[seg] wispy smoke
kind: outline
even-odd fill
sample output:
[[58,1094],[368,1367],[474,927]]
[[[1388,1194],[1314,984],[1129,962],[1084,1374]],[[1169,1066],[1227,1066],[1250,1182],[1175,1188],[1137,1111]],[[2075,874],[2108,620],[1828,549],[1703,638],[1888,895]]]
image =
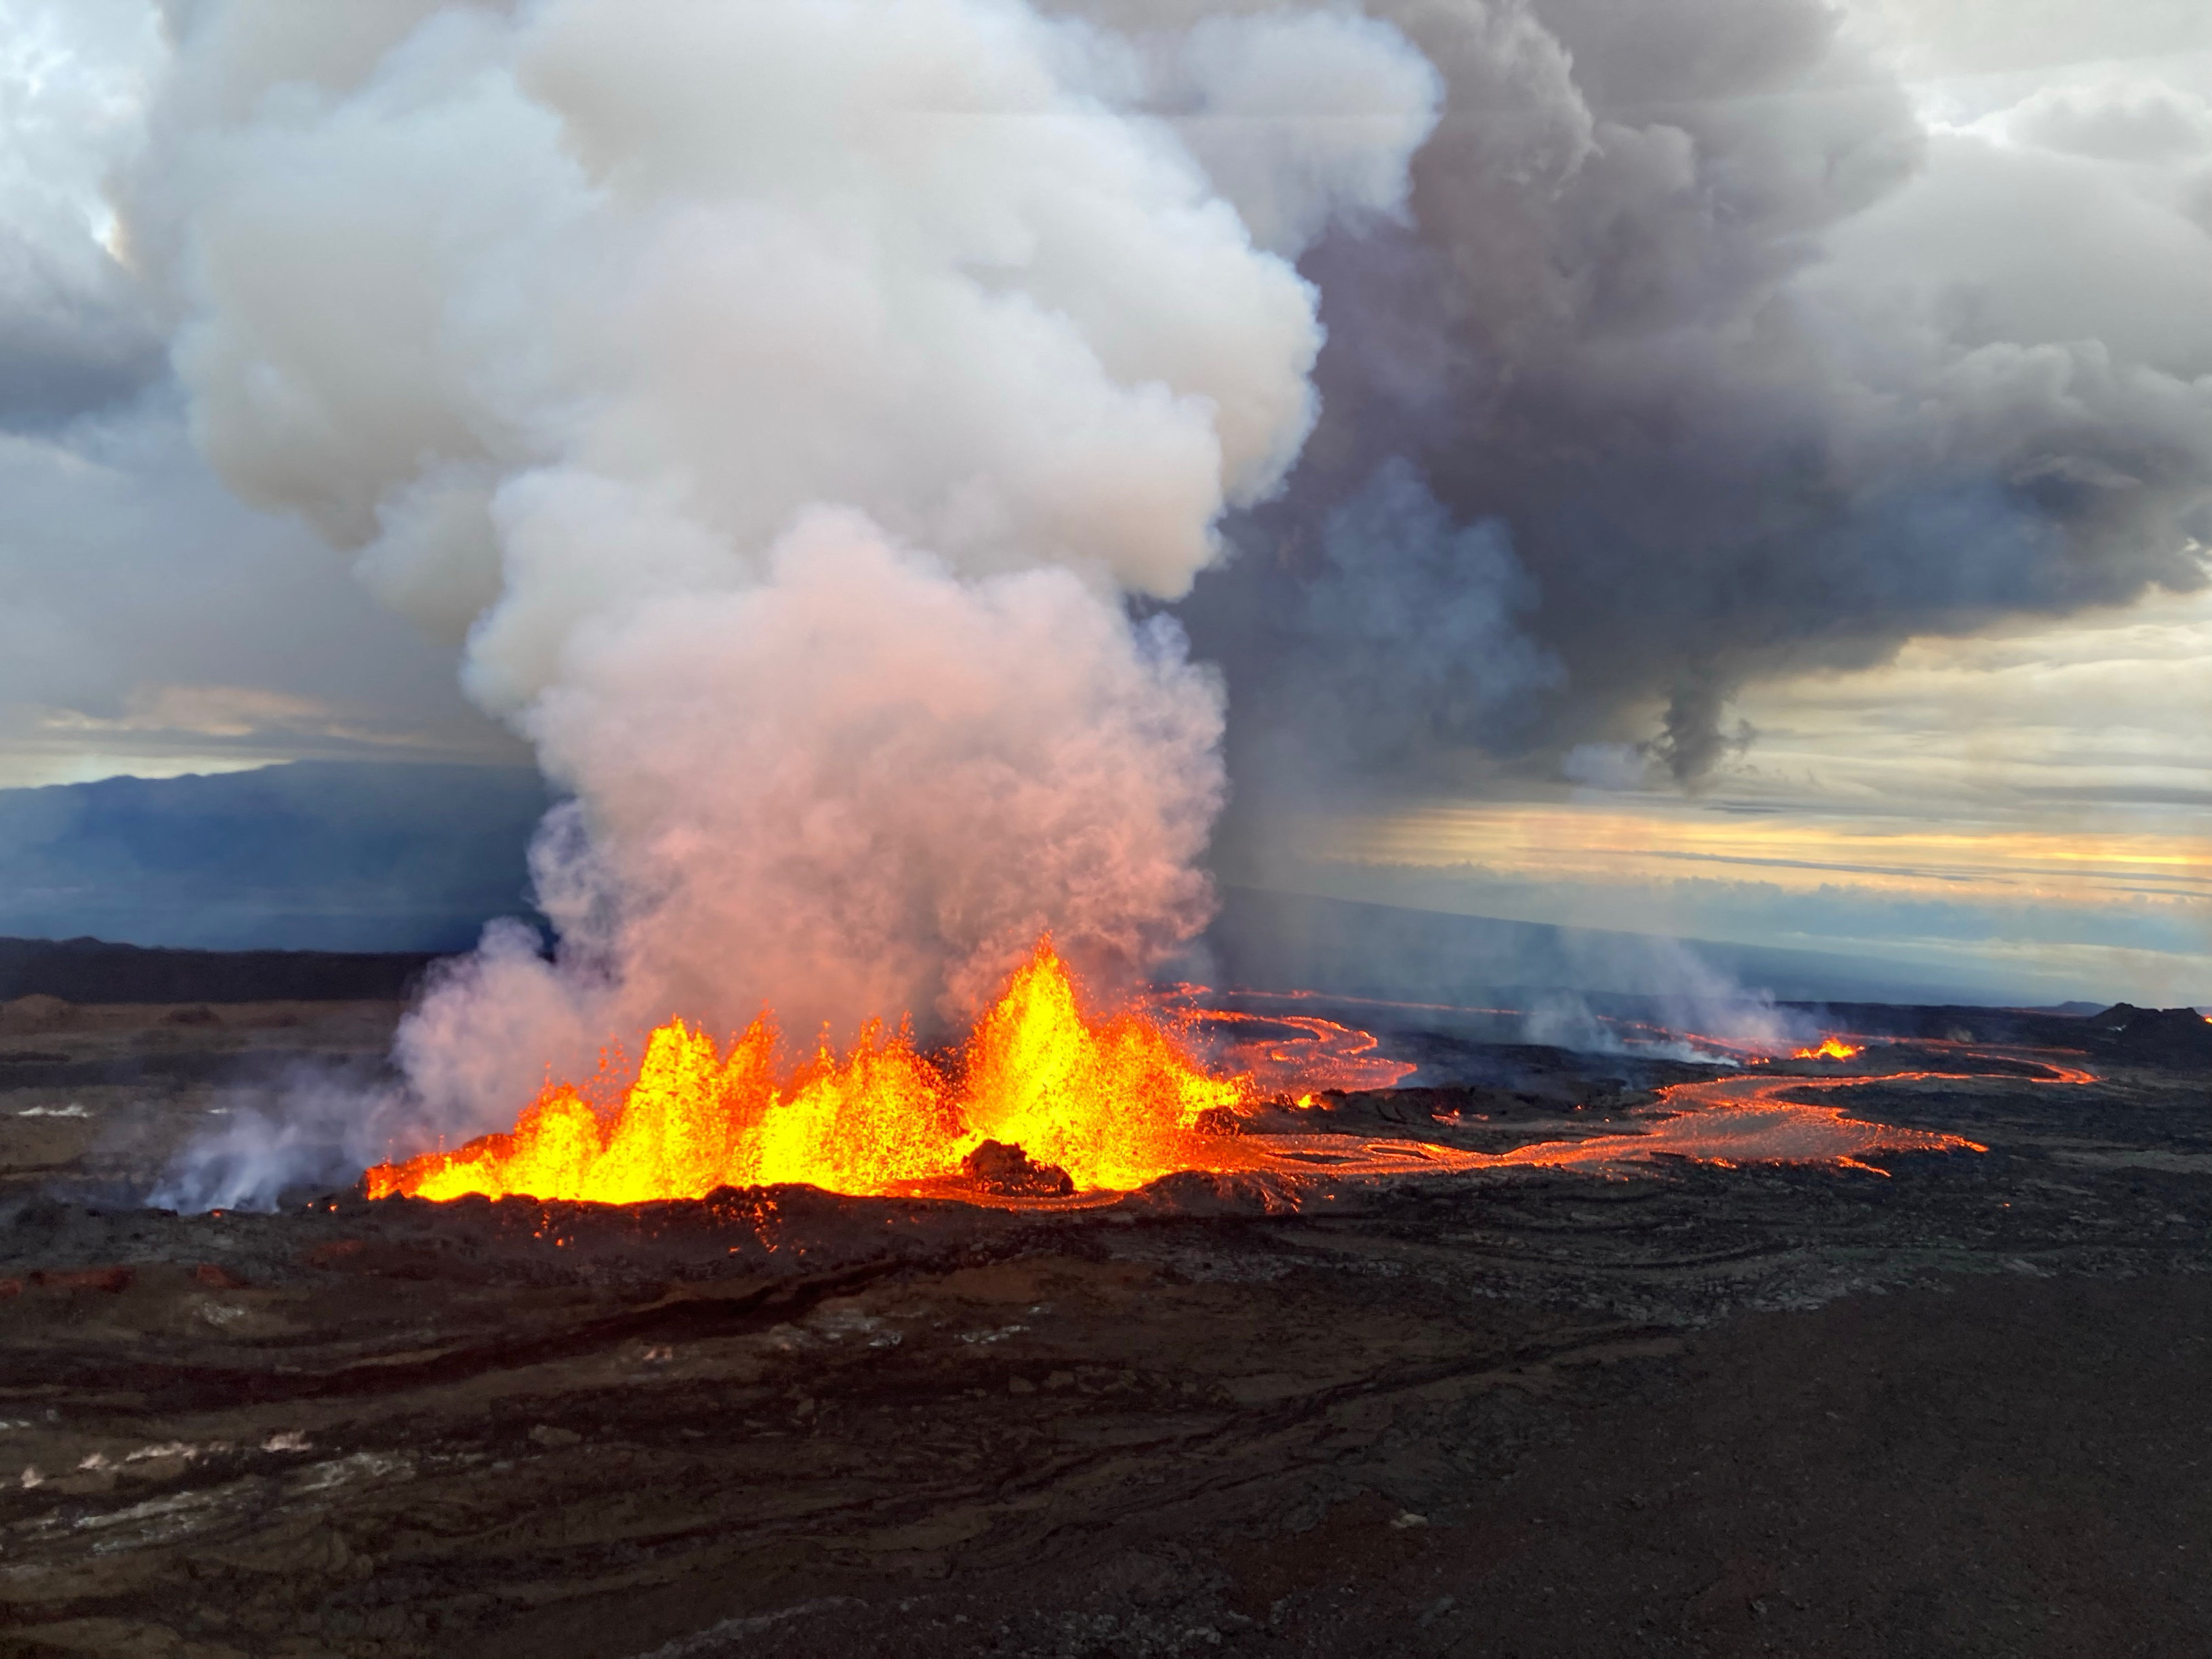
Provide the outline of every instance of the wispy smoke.
[[[964,1015],[1044,928],[1096,979],[1135,977],[1205,925],[1212,896],[1196,863],[1224,795],[1221,689],[1165,617],[1133,626],[1124,596],[1175,601],[1217,553],[1215,520],[1279,489],[1316,418],[1316,295],[1287,260],[1338,216],[1383,223],[1405,204],[1407,158],[1436,119],[1436,75],[1393,27],[1346,14],[1275,14],[1130,39],[1002,0],[759,0],[743,5],[565,0],[521,7],[412,3],[301,11],[289,0],[222,0],[179,10],[179,50],[149,169],[131,187],[131,234],[182,314],[175,352],[204,452],[240,494],[307,516],[388,602],[458,641],[471,695],[526,732],[577,805],[549,821],[534,854],[540,901],[562,933],[556,962],[509,931],[434,988],[402,1035],[400,1060],[434,1121],[463,1129],[504,1121],[544,1078],[678,1011],[727,1029],[772,1002],[801,1038],[875,1014]],[[1339,118],[1308,131],[1258,118],[1320,100]]]
[[[1778,1007],[1771,993],[1746,986],[1679,941],[1655,936],[1619,935],[1607,942],[1602,969],[1616,994],[1638,999],[1650,1024],[1601,1014],[1585,996],[1566,989],[1544,991],[1522,1018],[1525,1041],[1589,1052],[1652,1054],[1709,1063],[1724,1057],[1727,1046],[1774,1048],[1800,1040],[1810,1031],[1804,1019]],[[1587,950],[1573,934],[1563,934],[1559,943],[1569,960]]]
[[410,1150],[422,1126],[420,1103],[390,1084],[372,1085],[343,1073],[302,1066],[264,1086],[233,1088],[221,1092],[222,1123],[185,1145],[145,1201],[155,1206],[195,1212],[215,1209],[269,1209],[284,1194],[305,1188],[326,1190],[349,1185],[366,1164]]

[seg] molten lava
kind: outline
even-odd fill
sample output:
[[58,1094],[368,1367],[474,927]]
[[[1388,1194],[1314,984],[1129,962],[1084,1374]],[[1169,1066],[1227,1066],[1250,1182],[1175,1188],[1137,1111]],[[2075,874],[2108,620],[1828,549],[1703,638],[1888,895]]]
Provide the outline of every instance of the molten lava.
[[475,1194],[622,1203],[703,1195],[717,1188],[801,1182],[845,1194],[889,1194],[961,1176],[964,1161],[988,1140],[1019,1147],[1038,1164],[1058,1166],[1083,1190],[1128,1190],[1176,1170],[1212,1165],[1201,1114],[1243,1103],[1252,1086],[1248,1078],[1209,1075],[1162,1026],[1136,1012],[1087,1021],[1066,965],[1042,941],[977,1026],[952,1077],[916,1050],[908,1032],[872,1024],[842,1060],[824,1048],[787,1076],[777,1075],[775,1025],[763,1014],[726,1050],[678,1018],[653,1031],[635,1080],[605,1118],[570,1085],[550,1085],[507,1132],[367,1171],[368,1194],[447,1200]]
[[1845,1043],[1837,1036],[1829,1036],[1816,1048],[1804,1048],[1795,1050],[1791,1058],[1802,1060],[1850,1060],[1863,1052],[1862,1047]]
[[[636,1075],[603,1109],[571,1085],[550,1085],[507,1132],[368,1170],[368,1195],[451,1200],[470,1194],[625,1203],[702,1196],[718,1188],[804,1183],[844,1194],[951,1198],[1017,1207],[1088,1206],[1178,1171],[1243,1172],[1290,1188],[1313,1180],[1423,1176],[1534,1166],[1611,1174],[1670,1156],[1716,1164],[1816,1164],[1881,1172],[1863,1160],[1878,1153],[1984,1151],[1960,1136],[1872,1122],[1792,1095],[1952,1077],[1932,1072],[1817,1077],[1744,1073],[1668,1085],[1624,1133],[1581,1133],[1494,1152],[1433,1141],[1260,1129],[1258,1113],[1268,1104],[1321,1107],[1317,1089],[1391,1088],[1412,1069],[1378,1053],[1373,1036],[1316,1017],[1158,1007],[1086,1018],[1066,964],[1042,941],[952,1062],[943,1066],[916,1049],[908,1031],[872,1024],[842,1059],[823,1048],[797,1068],[778,1068],[776,1028],[765,1014],[725,1049],[679,1018],[653,1032]],[[1195,1060],[1186,1037],[1221,1041],[1244,1068],[1225,1076]],[[1795,1059],[1850,1060],[1862,1050],[1832,1036]],[[2062,1085],[2091,1081],[2089,1072],[2039,1061],[2037,1080]]]
[[1210,1036],[1217,1051],[1225,1054],[1239,1073],[1250,1079],[1253,1094],[1307,1107],[1316,1104],[1322,1091],[1354,1092],[1394,1089],[1418,1069],[1416,1064],[1380,1054],[1380,1040],[1372,1034],[1316,1015],[1258,1013],[1219,1008],[1191,1007],[1182,1015],[1185,1024]]

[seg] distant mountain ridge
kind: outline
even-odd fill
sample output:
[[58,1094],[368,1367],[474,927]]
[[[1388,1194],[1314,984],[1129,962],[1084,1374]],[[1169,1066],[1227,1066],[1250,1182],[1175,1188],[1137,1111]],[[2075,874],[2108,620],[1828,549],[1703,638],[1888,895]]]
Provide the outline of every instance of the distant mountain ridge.
[[0,933],[52,939],[86,937],[148,946],[440,953],[467,949],[490,916],[531,915],[526,853],[531,834],[552,798],[532,769],[404,763],[301,763],[246,772],[153,780],[124,776],[87,784],[0,791]]
[[59,941],[0,938],[0,1003],[43,996],[73,1004],[223,1003],[267,1001],[397,1000],[410,995],[434,956],[423,953],[347,953],[307,951],[210,951],[141,947],[82,938]]
[[1480,1001],[1494,994],[1556,991],[1583,994],[1595,1006],[1610,994],[1692,1005],[1742,994],[1765,994],[1782,1001],[2005,1005],[2013,1000],[1997,987],[1936,979],[1897,964],[1850,956],[1518,921],[1224,885],[1219,915],[1204,939],[1210,973],[1219,986],[1313,989],[1345,995],[1440,1001]]

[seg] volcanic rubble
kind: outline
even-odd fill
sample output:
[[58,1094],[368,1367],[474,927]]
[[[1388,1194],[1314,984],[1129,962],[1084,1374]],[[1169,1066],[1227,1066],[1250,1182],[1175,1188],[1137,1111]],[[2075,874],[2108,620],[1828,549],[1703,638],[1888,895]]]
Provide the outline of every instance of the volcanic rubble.
[[[2131,1051],[2125,1025],[1959,1030],[1868,1050],[1856,1072],[1969,1072],[1856,1086],[1854,1113],[1969,1136],[1988,1151],[1887,1157],[1875,1170],[1658,1163],[1600,1175],[1535,1169],[1363,1183],[1183,1174],[1101,1208],[851,1199],[790,1187],[632,1207],[297,1194],[276,1213],[166,1214],[141,1201],[178,1145],[301,1073],[373,1075],[397,1006],[307,1003],[82,1008],[43,998],[0,1008],[0,1649],[11,1655],[681,1656],[1024,1655],[2202,1654],[2212,1635],[2212,1065],[2177,1028]],[[1486,1149],[1635,1127],[1658,1085],[1711,1074],[1699,1066],[1402,1031],[1425,1086],[1336,1097],[1281,1123]],[[2056,1087],[2027,1048],[1968,1063],[1955,1043],[1993,1039],[2087,1050],[2097,1082]],[[1057,1174],[1005,1147],[978,1155],[979,1195],[1042,1194]]]

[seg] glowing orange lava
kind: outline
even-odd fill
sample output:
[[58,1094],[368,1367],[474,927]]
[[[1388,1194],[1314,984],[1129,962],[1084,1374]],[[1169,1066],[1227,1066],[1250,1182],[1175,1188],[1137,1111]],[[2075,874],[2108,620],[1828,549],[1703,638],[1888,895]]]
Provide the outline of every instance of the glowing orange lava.
[[[1749,1073],[1668,1085],[1620,1133],[1585,1133],[1493,1152],[1428,1140],[1260,1131],[1254,1114],[1268,1103],[1318,1107],[1318,1089],[1390,1088],[1413,1068],[1379,1054],[1373,1036],[1316,1017],[1227,1013],[1191,1006],[1199,988],[1180,988],[1154,1010],[1086,1018],[1066,967],[1045,941],[1016,972],[953,1064],[943,1066],[915,1049],[907,1031],[872,1025],[842,1059],[823,1048],[804,1065],[779,1073],[775,1025],[764,1015],[725,1049],[679,1019],[653,1032],[636,1076],[604,1110],[568,1084],[549,1086],[508,1132],[368,1170],[368,1195],[449,1200],[471,1194],[623,1203],[702,1196],[718,1188],[805,1183],[843,1194],[941,1197],[1019,1208],[1087,1207],[1176,1171],[1244,1172],[1294,1189],[1305,1180],[1421,1176],[1540,1166],[1613,1176],[1669,1156],[1712,1164],[1813,1164],[1882,1172],[1863,1160],[1881,1153],[1984,1151],[1959,1135],[1884,1125],[1790,1095],[1972,1076],[1927,1071],[1819,1078]],[[1184,1037],[1214,1038],[1241,1067],[1226,1076],[1194,1059]],[[2037,1082],[2076,1085],[2094,1080],[2088,1071],[2039,1058]],[[1850,1059],[1862,1050],[1833,1036],[1796,1059]],[[977,1154],[987,1140],[1022,1150],[1011,1162],[1024,1179],[1006,1185],[1009,1153]],[[1052,1165],[1071,1178],[1060,1186],[1034,1165]]]
[[1417,1070],[1416,1064],[1381,1054],[1379,1040],[1372,1034],[1322,1017],[1300,1014],[1272,1014],[1210,1008],[1192,1008],[1185,1016],[1186,1024],[1211,1036],[1239,1073],[1250,1079],[1254,1094],[1308,1108],[1316,1103],[1322,1091],[1354,1092],[1393,1089]]
[[1844,1042],[1840,1038],[1830,1035],[1816,1048],[1804,1048],[1795,1050],[1791,1058],[1802,1060],[1841,1060],[1853,1058],[1863,1052],[1862,1047]]
[[907,1191],[961,1175],[963,1160],[987,1139],[1018,1146],[1036,1164],[1058,1166],[1082,1189],[1128,1190],[1176,1170],[1217,1166],[1200,1115],[1245,1102],[1249,1078],[1209,1075],[1161,1025],[1137,1012],[1086,1021],[1067,969],[1048,944],[1042,941],[975,1029],[952,1078],[915,1049],[908,1033],[872,1024],[842,1060],[824,1048],[787,1077],[776,1074],[776,1027],[763,1014],[726,1050],[678,1018],[653,1031],[636,1079],[606,1119],[570,1085],[550,1085],[509,1132],[367,1171],[369,1196],[406,1194],[442,1200],[475,1194],[622,1203],[703,1195],[717,1188],[795,1182],[854,1194]]

